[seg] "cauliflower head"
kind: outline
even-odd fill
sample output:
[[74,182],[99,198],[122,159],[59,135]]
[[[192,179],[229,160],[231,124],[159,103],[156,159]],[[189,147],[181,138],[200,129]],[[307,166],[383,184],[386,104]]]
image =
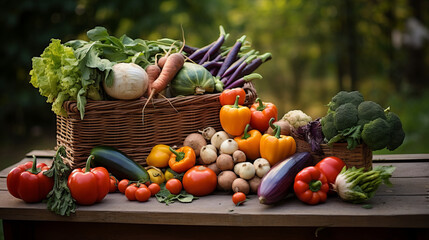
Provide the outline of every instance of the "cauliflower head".
[[312,118],[300,110],[292,110],[288,112],[282,117],[282,120],[288,121],[291,126],[292,126],[296,129],[307,124],[312,121]]

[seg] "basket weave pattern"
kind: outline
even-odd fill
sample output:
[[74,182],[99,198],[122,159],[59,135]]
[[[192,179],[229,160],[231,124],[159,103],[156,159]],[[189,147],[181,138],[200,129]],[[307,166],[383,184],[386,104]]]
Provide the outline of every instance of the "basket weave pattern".
[[[69,101],[64,104],[68,117],[57,116],[57,146],[64,145],[67,153],[67,162],[73,167],[83,167],[93,147],[100,145],[107,145],[119,149],[141,165],[146,165],[145,160],[151,149],[158,144],[165,144],[171,146],[180,145],[188,134],[196,132],[210,126],[220,131],[219,113],[221,106],[219,102],[219,93],[194,96],[176,97],[167,99],[161,98],[153,99],[147,105],[144,111],[144,122],[142,122],[142,110],[147,98],[129,101],[88,101],[85,107],[85,115],[82,121],[75,101]],[[247,84],[244,88],[246,92],[246,105],[251,105],[256,98],[256,92],[252,84]]]
[[355,149],[351,150],[347,149],[347,143],[335,143],[331,146],[324,144],[321,145],[322,153],[312,152],[309,143],[301,139],[295,139],[297,147],[297,152],[310,152],[313,157],[314,164],[326,157],[333,156],[337,157],[341,159],[346,163],[347,167],[352,167],[361,168],[363,167],[368,170],[372,168],[372,152],[370,148],[366,145],[362,144],[358,145]]

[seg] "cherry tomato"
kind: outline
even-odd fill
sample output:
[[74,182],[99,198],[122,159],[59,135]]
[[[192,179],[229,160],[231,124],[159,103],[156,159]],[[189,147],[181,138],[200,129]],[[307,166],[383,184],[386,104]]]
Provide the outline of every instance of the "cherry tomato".
[[126,196],[128,200],[133,201],[137,200],[136,199],[135,192],[136,192],[138,188],[135,183],[133,183],[127,187],[125,191],[125,196]]
[[114,176],[110,175],[110,182],[109,191],[110,193],[115,192],[118,190],[118,181]]
[[[151,196],[151,191],[146,186],[142,184],[142,186],[138,188],[135,192],[135,198],[140,202],[144,202],[148,200]],[[145,187],[142,187],[143,186]]]
[[151,183],[148,187],[148,188],[150,191],[152,196],[153,196],[160,191],[160,187],[159,184],[155,183]]
[[129,180],[127,179],[122,179],[118,184],[118,189],[121,193],[125,193],[125,191],[129,184]]
[[232,199],[233,203],[237,206],[238,206],[245,202],[246,200],[246,195],[242,192],[237,192],[233,194]]
[[180,180],[174,178],[169,180],[168,180],[165,185],[166,189],[170,191],[170,193],[176,195],[180,193],[182,189],[182,182],[181,184]]
[[185,173],[183,177],[183,188],[189,193],[195,196],[203,196],[207,195],[211,193],[216,189],[217,183],[217,176],[214,171],[204,166],[194,166]]

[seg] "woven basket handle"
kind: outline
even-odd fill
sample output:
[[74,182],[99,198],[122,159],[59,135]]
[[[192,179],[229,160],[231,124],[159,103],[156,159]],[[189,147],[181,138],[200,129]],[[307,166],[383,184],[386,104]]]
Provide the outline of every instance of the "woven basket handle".
[[257,97],[257,93],[254,84],[251,82],[246,82],[243,86],[244,91],[245,89],[246,95],[246,99],[245,104],[248,105],[252,105],[255,101]]

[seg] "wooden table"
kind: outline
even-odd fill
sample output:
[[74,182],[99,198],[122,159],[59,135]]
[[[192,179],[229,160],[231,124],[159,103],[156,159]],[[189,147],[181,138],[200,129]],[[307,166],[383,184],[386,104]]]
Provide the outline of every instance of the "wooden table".
[[[329,197],[326,203],[314,206],[305,205],[294,197],[287,198],[278,204],[271,206],[262,205],[257,200],[256,195],[249,195],[249,199],[244,205],[237,207],[233,205],[230,194],[218,193],[198,199],[191,203],[174,203],[167,206],[158,202],[153,197],[147,203],[130,202],[120,193],[109,194],[102,202],[91,206],[78,206],[76,213],[68,217],[59,216],[47,210],[45,203],[28,204],[9,195],[6,185],[6,177],[12,166],[0,171],[0,217],[3,221],[5,239],[56,239],[60,236],[64,239],[129,239],[159,237],[166,239],[262,239],[274,237],[297,239],[319,239],[379,239],[429,239],[429,154],[416,154],[412,155],[374,155],[374,165],[393,165],[397,167],[392,179],[393,187],[380,186],[376,196],[367,203],[373,208],[364,208],[364,204],[353,204],[344,202],[335,196]],[[33,151],[20,162],[30,161],[32,153],[39,156],[39,161],[50,163],[53,151]]]

